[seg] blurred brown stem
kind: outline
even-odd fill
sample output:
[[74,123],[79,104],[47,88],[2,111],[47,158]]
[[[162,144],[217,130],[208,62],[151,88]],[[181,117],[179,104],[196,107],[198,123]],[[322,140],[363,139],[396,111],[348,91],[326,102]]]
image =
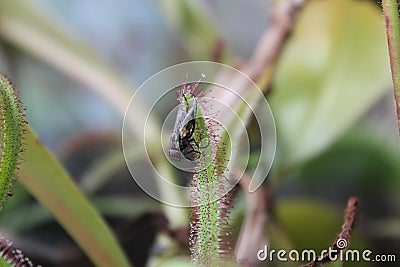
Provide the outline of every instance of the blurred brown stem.
[[398,124],[399,134],[400,137],[400,31],[399,18],[398,5],[397,0],[382,0],[382,4],[385,22],[387,36],[388,42],[388,46],[390,62],[392,77],[394,93]]
[[261,38],[252,56],[243,69],[243,72],[247,74],[249,77],[257,82],[261,79],[268,84],[270,83],[270,77],[287,39],[292,31],[294,23],[301,8],[304,4],[306,0],[281,0],[273,11],[271,25]]
[[243,266],[252,266],[259,262],[254,252],[257,251],[267,243],[265,232],[266,224],[268,220],[267,205],[269,205],[270,195],[268,188],[261,187],[260,189],[250,194],[248,190],[251,178],[245,172],[240,180],[240,185],[246,195],[248,210],[241,229],[239,239],[236,246],[235,253],[236,260]]
[[331,253],[326,253],[323,257],[315,259],[307,264],[299,266],[301,267],[312,267],[323,266],[327,264],[332,262],[332,259],[337,258],[341,251],[347,248],[351,235],[356,223],[358,214],[359,202],[358,198],[353,197],[348,200],[347,207],[344,213],[344,222],[341,231],[337,236],[335,240],[331,246]]
[[[282,49],[291,32],[299,10],[304,4],[306,0],[281,0],[272,13],[272,23],[262,37],[250,60],[243,66],[242,71],[259,84],[262,80],[262,88],[268,88],[271,81],[271,75],[281,54]],[[251,194],[247,193],[247,200],[249,208],[249,212],[247,213],[235,251],[237,261],[243,265],[250,266],[258,262],[254,252],[267,243],[265,233],[266,221],[268,220],[267,207],[269,201],[270,195],[268,190],[258,190]],[[250,182],[250,178],[245,173],[240,181],[243,192],[246,192]]]

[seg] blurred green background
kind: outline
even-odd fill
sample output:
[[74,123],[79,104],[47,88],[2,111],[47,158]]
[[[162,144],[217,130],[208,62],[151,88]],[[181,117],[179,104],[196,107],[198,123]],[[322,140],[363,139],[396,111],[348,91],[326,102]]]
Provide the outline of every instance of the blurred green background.
[[[137,87],[154,73],[174,64],[194,60],[214,60],[213,53],[219,42],[224,44],[221,62],[237,67],[248,60],[264,32],[269,29],[271,16],[275,4],[270,0],[226,1],[146,1],[136,0],[98,1],[2,0],[0,4],[0,71],[10,76],[20,92],[23,103],[27,107],[26,119],[41,139],[63,164],[88,198],[112,227],[129,257],[135,266],[151,265],[148,260],[161,266],[180,257],[188,259],[188,251],[185,247],[187,220],[172,226],[177,236],[166,241],[164,226],[169,217],[167,209],[140,190],[129,175],[122,155],[121,144],[122,113],[127,106],[114,104],[113,97],[131,96]],[[351,248],[370,248],[374,253],[399,254],[400,240],[400,155],[384,28],[380,7],[376,2],[364,0],[309,0],[301,12],[293,32],[284,47],[273,75],[270,91],[266,95],[276,119],[278,143],[276,160],[266,185],[273,191],[271,227],[267,226],[265,235],[273,247],[323,249],[330,245],[341,226],[342,211],[349,196],[359,196],[362,205],[360,218]],[[8,207],[0,214],[0,230],[37,263],[47,266],[91,266],[85,255],[46,209],[36,202],[22,185],[18,184]],[[243,192],[239,190],[233,215],[234,243],[248,207]],[[392,266],[388,263],[352,262],[342,266]],[[292,263],[272,263],[268,266],[297,266]],[[159,94],[163,89],[154,88],[149,94]],[[107,87],[107,81],[115,86]]]

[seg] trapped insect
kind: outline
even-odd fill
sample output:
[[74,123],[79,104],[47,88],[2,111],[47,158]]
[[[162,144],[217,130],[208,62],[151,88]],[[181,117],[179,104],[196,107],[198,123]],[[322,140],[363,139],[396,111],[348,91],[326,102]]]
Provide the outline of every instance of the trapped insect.
[[176,119],[172,135],[171,134],[170,144],[169,155],[171,159],[178,161],[182,160],[182,155],[187,159],[192,161],[196,160],[201,153],[199,150],[199,146],[195,139],[193,135],[195,130],[196,124],[196,117],[198,105],[198,101],[197,97],[192,93],[198,85],[205,76],[203,73],[199,81],[192,85],[188,85],[184,84],[181,89],[178,96],[178,101],[180,102]]

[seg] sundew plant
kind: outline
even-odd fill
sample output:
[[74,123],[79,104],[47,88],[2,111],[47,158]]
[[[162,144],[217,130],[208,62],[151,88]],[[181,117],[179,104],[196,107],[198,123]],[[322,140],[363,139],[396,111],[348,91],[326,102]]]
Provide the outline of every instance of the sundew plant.
[[228,216],[230,205],[230,198],[226,195],[221,198],[217,198],[219,192],[225,192],[224,186],[226,178],[225,173],[227,163],[226,156],[226,144],[222,142],[221,137],[215,133],[215,128],[218,127],[218,123],[214,122],[212,117],[208,117],[204,112],[204,106],[208,104],[201,101],[198,97],[199,93],[195,93],[201,81],[196,83],[192,84],[184,84],[178,94],[179,108],[173,133],[171,137],[171,144],[170,155],[172,159],[176,161],[184,158],[196,162],[190,183],[192,187],[190,198],[191,205],[193,206],[191,213],[190,232],[189,240],[192,259],[195,264],[199,266],[217,266],[229,248],[228,240],[230,232],[227,214]]
[[[22,162],[23,144],[23,135],[26,130],[24,114],[24,110],[17,92],[9,78],[3,74],[0,74],[0,118],[1,122],[0,131],[0,146],[1,150],[0,159],[0,203],[1,201],[0,213],[9,198],[13,195],[14,184],[17,178],[18,166]],[[8,267],[29,266],[34,266],[33,262],[18,249],[14,247],[12,241],[5,238],[0,234],[0,266]]]

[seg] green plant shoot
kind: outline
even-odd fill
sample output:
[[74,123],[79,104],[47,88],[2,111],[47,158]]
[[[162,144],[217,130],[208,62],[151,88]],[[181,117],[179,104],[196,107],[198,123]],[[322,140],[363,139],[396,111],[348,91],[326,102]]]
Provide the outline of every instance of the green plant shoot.
[[192,213],[190,235],[191,256],[194,263],[199,266],[218,266],[229,249],[228,246],[229,228],[227,222],[227,211],[230,207],[228,197],[218,198],[219,192],[224,189],[223,181],[225,180],[226,161],[225,160],[225,148],[209,123],[211,119],[204,116],[202,110],[200,101],[194,92],[200,81],[190,85],[184,85],[179,93],[178,98],[180,104],[174,130],[171,139],[170,157],[175,160],[179,160],[183,158],[196,162],[196,170],[193,175],[191,183],[193,190],[191,193]]
[[22,149],[22,139],[23,125],[25,122],[21,106],[21,103],[14,89],[12,82],[4,75],[0,73],[0,96],[1,122],[0,129],[1,151],[0,180],[0,208],[2,208],[7,198],[12,195],[13,182],[15,178],[18,163],[20,162],[20,156]]
[[[3,207],[8,197],[12,195],[13,183],[16,178],[17,167],[21,160],[23,127],[25,123],[21,102],[17,94],[11,81],[4,75],[0,73],[0,112],[1,116],[0,135],[1,144],[0,185],[0,209]],[[13,246],[11,241],[0,236],[0,267],[30,266],[34,266],[33,262],[22,254],[21,250],[17,249]]]

